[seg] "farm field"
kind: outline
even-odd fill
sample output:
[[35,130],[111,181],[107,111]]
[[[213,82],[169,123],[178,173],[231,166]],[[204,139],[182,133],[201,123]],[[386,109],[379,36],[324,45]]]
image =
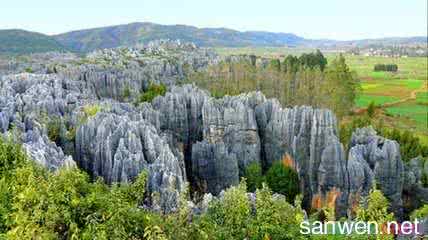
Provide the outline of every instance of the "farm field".
[[[361,90],[359,95],[356,100],[356,107],[363,110],[373,101],[380,109],[376,118],[380,121],[384,122],[387,126],[410,130],[416,133],[428,145],[428,59],[422,57],[392,58],[373,56],[355,56],[346,54],[345,57],[350,70],[355,71],[361,81]],[[220,48],[216,49],[220,55],[235,54],[253,54],[264,57],[281,58],[289,54],[295,55],[299,55],[306,52],[313,52],[314,49],[270,47],[270,48],[265,47],[255,48],[247,47],[249,48]],[[387,72],[375,72],[373,69],[376,64],[397,64],[399,70],[395,73]],[[337,51],[322,51],[330,62],[338,55]]]
[[[356,108],[364,109],[372,102],[381,109],[377,111],[375,119],[390,127],[409,130],[419,136],[421,141],[428,145],[428,58],[392,58],[372,56],[359,56],[345,55],[346,61],[351,70],[355,71],[361,81],[361,88],[360,93],[356,100]],[[376,64],[397,64],[399,70],[395,73],[387,72],[375,72],[373,69]],[[333,60],[337,54],[326,54],[329,61]]]
[[[356,106],[359,108],[366,108],[372,101],[382,109],[376,118],[390,126],[415,132],[423,142],[428,144],[428,88],[427,84],[428,80],[428,62],[427,58],[393,58],[377,57],[355,56],[346,55],[347,64],[356,72],[361,80],[361,92],[357,99]],[[398,72],[394,73],[384,72],[373,72],[374,64],[397,64],[398,68]],[[334,56],[330,55],[328,59],[333,59]]]

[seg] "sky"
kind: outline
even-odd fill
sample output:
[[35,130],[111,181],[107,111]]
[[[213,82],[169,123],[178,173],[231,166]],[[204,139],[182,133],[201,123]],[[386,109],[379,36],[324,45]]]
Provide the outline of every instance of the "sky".
[[352,40],[357,39],[391,37],[427,36],[427,0],[276,0],[213,0],[209,1],[201,0],[57,0],[1,0],[0,9],[0,29],[22,29],[49,34],[56,34],[74,30],[146,21],[162,24],[184,24],[199,27],[224,27],[247,32],[251,30],[293,33],[306,38],[320,39]]

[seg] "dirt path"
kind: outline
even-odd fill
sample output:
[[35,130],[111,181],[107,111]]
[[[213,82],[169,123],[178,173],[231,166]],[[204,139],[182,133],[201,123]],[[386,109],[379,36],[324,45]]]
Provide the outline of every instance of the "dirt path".
[[[384,108],[393,106],[413,100],[416,100],[417,96],[417,93],[421,92],[425,92],[427,91],[426,87],[423,87],[423,88],[416,90],[415,90],[411,92],[409,97],[401,99],[397,101],[392,102],[388,102],[377,106],[379,108]],[[353,111],[355,114],[359,114],[364,113],[367,111],[367,107],[363,108],[358,108]]]

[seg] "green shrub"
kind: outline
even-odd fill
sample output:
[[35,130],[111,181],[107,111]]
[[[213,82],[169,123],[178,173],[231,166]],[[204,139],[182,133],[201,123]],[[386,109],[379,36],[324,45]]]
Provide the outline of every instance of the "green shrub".
[[129,86],[127,85],[126,85],[123,91],[123,92],[122,96],[124,100],[128,99],[131,95],[131,91]]
[[143,235],[147,222],[148,213],[137,208],[139,202],[144,194],[145,180],[146,173],[142,173],[134,184],[113,185],[109,187],[99,181],[91,183],[87,174],[77,169],[63,169],[56,173],[49,173],[44,170],[43,174],[38,173],[33,166],[29,165],[18,170],[16,176],[17,181],[15,185],[16,196],[13,200],[13,206],[12,219],[16,219],[11,225],[11,230],[7,233],[8,239],[135,239]]
[[272,197],[272,192],[264,183],[262,188],[257,190],[256,195],[256,213],[251,226],[251,232],[253,235],[253,239],[298,239],[299,235],[299,230],[298,225],[303,220],[298,217],[301,209],[295,208],[284,199],[276,199]]
[[[356,213],[356,220],[361,221],[369,222],[370,221],[376,222],[380,226],[390,221],[394,221],[394,214],[388,211],[389,206],[389,202],[387,198],[383,194],[379,189],[373,188],[370,192],[367,198],[363,199],[360,204],[357,208]],[[386,235],[384,239],[394,239],[393,236]]]
[[423,218],[427,218],[428,216],[428,204],[424,204],[421,208],[416,210],[411,214],[411,218],[413,219],[417,219],[419,220]]
[[289,167],[284,165],[283,163],[278,161],[273,164],[266,174],[266,180],[268,185],[274,192],[282,194],[286,196],[288,202],[294,202],[295,197],[300,193],[299,182],[299,177],[297,172],[293,169]]
[[153,82],[145,92],[141,93],[138,99],[138,103],[149,102],[150,102],[156,97],[165,95],[165,94],[167,90],[165,85],[163,84],[155,84]]
[[28,67],[23,70],[27,73],[33,73],[34,72],[32,68],[30,67]]
[[245,170],[245,176],[247,183],[248,189],[250,192],[254,192],[262,187],[262,183],[265,181],[264,177],[262,173],[262,169],[259,163],[255,162],[249,164]]
[[369,118],[373,118],[375,114],[376,108],[375,102],[373,101],[371,101],[367,108],[367,116],[368,114]]
[[9,138],[5,138],[0,135],[0,239],[3,239],[3,235],[10,229],[9,224],[11,220],[10,216],[12,212],[13,195],[12,190],[15,184],[15,173],[17,169],[23,166],[27,163],[27,159],[25,154],[20,145],[16,143]]
[[55,144],[59,145],[61,141],[61,132],[62,122],[60,118],[54,117],[48,122],[47,126],[47,130],[48,136],[51,141],[57,143]]
[[404,161],[408,161],[416,157],[420,156],[424,157],[428,157],[428,146],[422,144],[418,136],[408,130],[402,131],[394,128],[394,129],[383,128],[378,131],[381,135],[392,140],[396,140],[400,145],[400,150],[401,156]]
[[377,72],[382,71],[393,72],[397,72],[398,70],[398,66],[395,64],[376,64],[374,67],[374,71]]
[[101,107],[99,105],[95,104],[91,105],[87,105],[83,107],[83,111],[87,117],[92,117],[96,115],[101,109]]
[[216,236],[212,239],[244,239],[247,235],[249,228],[249,223],[251,215],[251,206],[247,194],[246,183],[242,181],[238,186],[234,186],[226,190],[222,201],[218,201],[213,202],[208,210],[208,221],[213,225],[217,225],[221,228],[216,231]]

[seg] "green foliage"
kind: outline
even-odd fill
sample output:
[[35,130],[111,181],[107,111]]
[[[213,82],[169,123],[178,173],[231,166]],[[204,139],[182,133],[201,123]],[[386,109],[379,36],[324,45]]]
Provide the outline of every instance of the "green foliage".
[[[85,105],[82,110],[83,114],[81,115],[79,120],[79,124],[83,124],[87,122],[89,118],[94,117],[98,112],[102,110],[101,106],[97,104],[87,104],[89,105]],[[74,136],[75,134],[75,129],[71,129],[69,130],[74,130]],[[73,134],[73,132],[70,132],[70,134]],[[72,137],[73,135],[69,136]]]
[[123,91],[122,97],[124,100],[128,99],[131,95],[131,91],[129,86],[127,85],[126,85]]
[[428,204],[424,204],[421,208],[414,211],[411,215],[411,219],[417,219],[419,220],[423,218],[427,218],[428,216]]
[[289,55],[282,61],[278,59],[271,59],[265,67],[263,64],[258,65],[253,63],[252,59],[239,61],[224,61],[219,64],[211,66],[205,71],[188,74],[186,83],[194,83],[200,87],[209,90],[214,97],[221,97],[227,95],[235,95],[246,92],[258,90],[263,92],[268,97],[273,97],[278,99],[284,106],[301,105],[310,105],[316,107],[323,107],[332,109],[340,117],[349,112],[354,106],[355,99],[359,90],[359,82],[354,73],[349,70],[343,57],[333,60],[328,66],[326,58],[318,50],[316,53],[304,54],[299,57]]
[[60,44],[52,37],[43,34],[21,30],[0,30],[0,42],[2,43],[0,46],[0,54],[16,55],[25,54],[54,51],[65,51],[65,48]]
[[423,171],[421,178],[421,182],[423,187],[428,188],[428,174],[424,172]]
[[266,180],[268,185],[274,192],[282,194],[286,196],[288,202],[294,202],[295,197],[300,193],[299,182],[299,177],[297,172],[293,169],[289,167],[284,165],[283,163],[278,161],[272,165],[270,169],[266,172]]
[[382,71],[393,72],[397,72],[398,70],[398,66],[395,64],[376,64],[374,67],[374,71],[377,72]]
[[246,192],[245,182],[241,182],[238,186],[227,189],[222,200],[216,200],[209,206],[208,213],[192,221],[197,227],[199,234],[197,238],[190,239],[300,239],[299,226],[300,222],[303,218],[303,213],[300,207],[294,207],[287,202],[285,198],[273,197],[272,192],[265,184],[255,192],[257,197],[254,205],[251,204]]
[[34,72],[32,68],[30,67],[28,67],[23,70],[27,73],[33,73]]
[[9,179],[13,176],[14,172],[17,168],[21,167],[27,162],[26,157],[20,145],[14,142],[13,138],[5,138],[0,134],[0,176]]
[[61,132],[62,122],[60,118],[56,117],[53,117],[48,123],[46,127],[47,127],[47,131],[49,139],[53,142],[57,143],[57,145],[59,145],[61,141]]
[[320,50],[317,50],[316,53],[311,53],[307,54],[305,53],[301,55],[298,59],[299,62],[301,66],[311,68],[319,68],[323,72],[327,64],[327,60],[321,52]]
[[326,70],[326,84],[323,86],[324,90],[320,92],[322,92],[323,96],[328,96],[327,102],[330,103],[326,105],[331,109],[340,117],[348,114],[351,109],[355,106],[355,101],[361,89],[359,80],[356,76],[355,72],[350,71],[350,70],[346,63],[343,55],[341,55],[333,60]]
[[245,170],[245,176],[247,184],[248,189],[250,192],[254,192],[262,187],[262,183],[265,182],[265,179],[262,172],[262,169],[259,163],[255,162],[249,164]]
[[7,239],[129,239],[143,237],[146,226],[150,220],[152,215],[136,207],[142,204],[145,192],[147,173],[143,171],[132,184],[125,184],[108,187],[100,181],[91,183],[87,174],[77,169],[62,169],[55,173],[51,173],[31,162],[27,161],[24,153],[19,145],[10,140],[1,138],[0,145],[0,238],[7,236]]
[[375,114],[376,108],[376,106],[374,102],[375,101],[371,101],[367,108],[367,114],[369,118],[373,118]]
[[253,239],[297,239],[299,234],[297,226],[304,219],[298,216],[302,213],[299,208],[295,208],[286,201],[286,199],[276,199],[272,197],[272,192],[264,183],[262,188],[256,191],[256,213],[251,230],[254,235]]
[[160,96],[164,96],[167,90],[165,85],[163,84],[155,84],[153,82],[145,92],[141,93],[138,99],[138,103],[149,102],[151,102],[155,97]]
[[391,129],[383,128],[379,130],[381,135],[385,137],[390,139],[395,140],[400,144],[400,152],[403,160],[408,161],[413,158],[420,156],[424,157],[428,157],[428,146],[424,145],[420,143],[420,139],[413,133],[407,130],[403,131],[396,129]]
[[363,201],[360,205],[357,210],[357,220],[362,221],[374,221],[380,224],[383,224],[389,221],[393,221],[394,217],[393,213],[388,212],[389,203],[387,199],[379,189],[373,188],[370,192],[368,196],[367,201]]
[[142,173],[134,184],[121,186],[115,185],[110,188],[99,181],[95,183],[90,183],[88,175],[77,169],[63,169],[56,173],[49,173],[42,170],[36,170],[35,166],[29,165],[18,170],[16,179],[12,218],[11,230],[7,234],[9,239],[27,239],[31,238],[52,239],[64,238],[69,239],[128,239],[143,235],[146,221],[146,213],[136,207],[144,194],[144,190],[146,174]]
[[[387,199],[382,192],[374,187],[370,192],[367,198],[362,201],[358,207],[356,212],[357,216],[356,217],[356,221],[375,222],[378,224],[380,231],[383,231],[382,227],[386,226],[387,222],[395,221],[394,214],[388,212],[389,204]],[[394,236],[386,235],[382,235],[380,239],[394,239]]]
[[25,165],[27,161],[26,157],[19,144],[15,143],[12,139],[8,138],[4,138],[0,134],[0,240],[2,237],[9,229],[10,217],[12,206],[13,195],[12,190],[14,188],[15,176],[16,169],[17,169]]
[[355,129],[365,127],[372,126],[376,130],[379,135],[389,139],[397,141],[399,143],[401,156],[403,161],[408,161],[416,157],[420,156],[424,157],[428,157],[428,146],[421,143],[420,139],[417,135],[410,131],[406,130],[400,130],[395,128],[391,129],[383,126],[383,122],[381,121],[375,122],[374,119],[370,118],[367,116],[353,118],[350,123],[341,124],[340,129],[340,140],[344,145],[346,149],[349,145],[349,141]]
[[87,117],[92,117],[96,115],[101,109],[101,107],[99,105],[95,104],[91,105],[87,105],[83,107],[83,111]]

